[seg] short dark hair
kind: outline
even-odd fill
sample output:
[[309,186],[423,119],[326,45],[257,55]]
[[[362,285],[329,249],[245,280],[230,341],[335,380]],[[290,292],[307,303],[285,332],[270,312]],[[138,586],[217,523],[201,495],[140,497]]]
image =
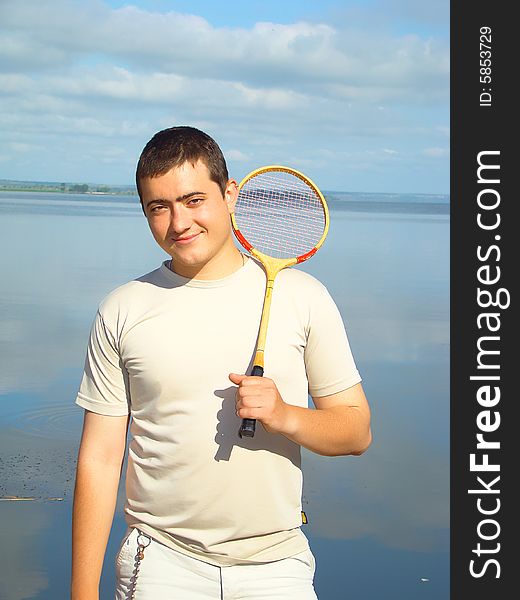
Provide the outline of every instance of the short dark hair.
[[140,181],[144,178],[151,178],[163,175],[172,169],[180,166],[187,161],[194,165],[200,160],[207,166],[211,180],[218,184],[224,196],[229,177],[226,162],[220,148],[214,139],[199,129],[187,126],[176,126],[157,132],[148,142],[141,153],[136,170],[136,180],[137,190],[141,200]]

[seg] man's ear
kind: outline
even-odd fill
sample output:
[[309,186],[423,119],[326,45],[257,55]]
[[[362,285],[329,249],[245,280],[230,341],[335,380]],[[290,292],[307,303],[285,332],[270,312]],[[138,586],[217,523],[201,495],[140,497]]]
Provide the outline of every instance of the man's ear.
[[227,204],[228,208],[230,214],[234,212],[236,202],[238,197],[239,189],[238,183],[235,179],[231,179],[227,181],[224,197]]

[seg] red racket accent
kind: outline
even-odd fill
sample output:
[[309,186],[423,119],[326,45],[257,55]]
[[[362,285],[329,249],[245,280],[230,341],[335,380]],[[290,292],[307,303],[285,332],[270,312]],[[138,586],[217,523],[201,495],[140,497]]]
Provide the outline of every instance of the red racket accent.
[[242,234],[239,229],[235,229],[234,232],[237,238],[241,244],[247,251],[251,251],[253,247],[245,238]]
[[309,258],[316,253],[317,249],[315,246],[312,250],[305,254],[298,257],[297,258],[297,262],[299,263],[303,262]]

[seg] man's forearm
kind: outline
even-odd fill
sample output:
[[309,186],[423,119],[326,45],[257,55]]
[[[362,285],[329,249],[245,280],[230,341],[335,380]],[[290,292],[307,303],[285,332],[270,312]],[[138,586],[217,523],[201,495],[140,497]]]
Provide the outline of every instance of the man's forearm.
[[104,557],[114,515],[121,469],[117,464],[105,463],[95,460],[82,459],[81,453],[78,462],[74,498],[72,522],[72,567],[71,600],[99,600],[99,584]]
[[369,419],[363,410],[355,406],[336,406],[324,409],[312,409],[286,405],[288,413],[285,430],[279,432],[293,441],[318,454],[331,456],[340,455],[358,455],[364,452],[370,444],[371,438]]

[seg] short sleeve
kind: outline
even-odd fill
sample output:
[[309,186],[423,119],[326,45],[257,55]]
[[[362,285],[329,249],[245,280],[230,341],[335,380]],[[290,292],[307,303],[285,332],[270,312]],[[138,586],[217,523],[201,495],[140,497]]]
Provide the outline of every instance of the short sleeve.
[[99,414],[113,416],[123,416],[129,414],[130,399],[127,383],[128,379],[114,336],[98,310],[91,329],[83,375],[76,400],[76,404],[88,410]]
[[360,382],[361,378],[356,366],[351,350],[341,315],[335,303],[326,288],[322,287],[314,299],[311,307],[306,346],[304,355],[309,388],[309,394],[313,397],[317,397],[335,394]]

